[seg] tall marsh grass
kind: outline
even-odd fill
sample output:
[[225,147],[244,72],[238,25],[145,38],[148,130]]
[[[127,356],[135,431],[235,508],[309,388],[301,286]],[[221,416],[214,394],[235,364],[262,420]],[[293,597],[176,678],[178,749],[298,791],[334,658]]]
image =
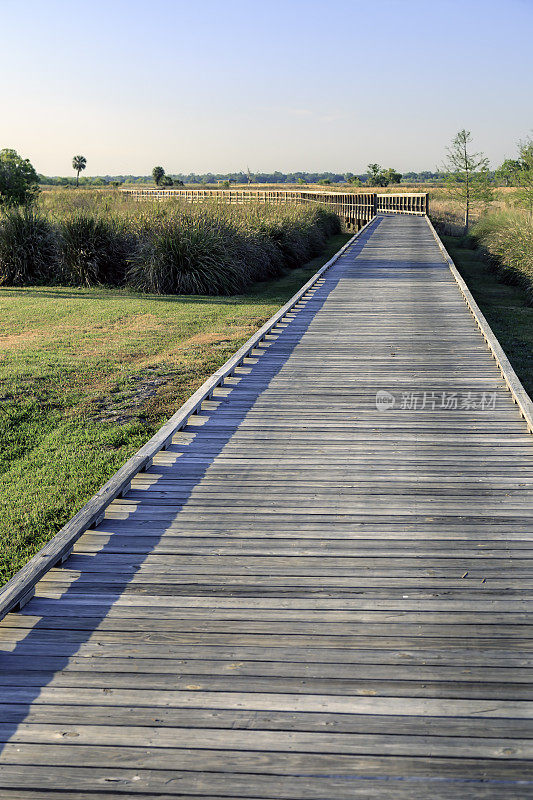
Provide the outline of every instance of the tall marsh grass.
[[120,285],[124,284],[130,255],[133,251],[133,240],[122,221],[113,218],[101,217],[80,211],[60,221],[58,230],[60,255],[59,273],[66,283],[85,286],[101,284]]
[[53,226],[43,214],[31,207],[11,207],[3,210],[0,216],[0,284],[25,285],[45,282],[52,280],[58,265],[58,254],[57,239]]
[[[336,215],[319,206],[259,205],[228,206],[215,201],[196,205],[188,205],[176,199],[160,202],[136,202],[121,193],[54,191],[42,193],[36,210],[8,211],[0,218],[0,282],[29,284],[37,282],[78,285],[127,285],[137,290],[158,293],[201,294],[219,295],[240,292],[253,282],[278,276],[286,269],[300,265],[321,252],[329,236],[340,232],[340,221]],[[28,239],[27,267],[15,267],[17,242]],[[22,234],[23,226],[31,236]]]
[[448,197],[444,191],[431,198],[430,205],[432,219],[438,231],[446,235],[457,237],[467,246],[476,248],[480,257],[503,282],[521,286],[525,290],[529,303],[533,305],[533,214],[521,206],[519,194],[515,188],[497,188],[495,200],[490,205],[478,204],[474,206],[472,227],[468,236],[464,237],[464,226],[461,206]]
[[484,258],[504,282],[522,286],[525,290],[530,304],[533,304],[533,215],[521,209],[508,209],[487,215],[481,218],[472,229],[472,235]]

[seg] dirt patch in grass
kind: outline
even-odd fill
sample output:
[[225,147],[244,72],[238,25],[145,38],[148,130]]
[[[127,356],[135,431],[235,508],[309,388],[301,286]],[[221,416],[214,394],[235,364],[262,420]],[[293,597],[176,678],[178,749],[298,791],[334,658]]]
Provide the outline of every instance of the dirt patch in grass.
[[29,330],[14,334],[0,334],[0,349],[9,350],[18,347],[27,345],[42,339],[42,330],[37,329],[35,330]]
[[123,425],[134,420],[146,423],[149,417],[154,415],[150,413],[149,406],[160,388],[171,381],[173,374],[169,373],[168,375],[150,378],[142,375],[129,377],[130,386],[115,394],[111,394],[94,400],[89,407],[89,413],[95,421],[111,423],[118,425]]

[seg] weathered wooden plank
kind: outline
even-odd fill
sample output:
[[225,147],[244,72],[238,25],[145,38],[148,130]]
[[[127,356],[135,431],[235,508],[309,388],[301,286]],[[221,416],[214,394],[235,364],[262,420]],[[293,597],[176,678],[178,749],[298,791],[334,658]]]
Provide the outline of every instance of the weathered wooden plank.
[[[8,683],[17,676],[11,671],[24,672],[95,673],[95,679],[101,673],[122,675],[126,673],[142,676],[171,674],[180,677],[187,675],[218,676],[240,676],[273,677],[342,679],[354,682],[361,680],[375,680],[413,681],[413,670],[411,664],[380,664],[380,653],[375,654],[375,663],[365,665],[369,655],[364,653],[360,663],[344,664],[334,659],[330,662],[310,660],[306,662],[286,661],[274,650],[268,660],[250,659],[206,658],[201,651],[191,650],[191,658],[180,658],[179,653],[173,658],[137,658],[125,656],[85,656],[78,654],[66,658],[58,654],[51,656],[42,656],[33,662],[23,655],[0,655],[1,670],[0,682]],[[416,672],[416,680],[434,682],[438,681],[479,682],[530,684],[532,676],[532,668],[483,665],[464,666],[438,663],[430,665],[419,663]],[[76,679],[81,681],[83,676],[79,674]],[[420,662],[428,655],[425,651]]]
[[[172,597],[155,594],[147,598],[126,593],[119,595],[86,595],[82,593],[61,597],[65,609],[71,608],[81,615],[87,612],[87,616],[93,616],[100,607],[109,614],[115,610],[119,616],[126,609],[150,610],[175,613],[175,609],[214,609],[251,610],[257,617],[257,611],[275,609],[279,617],[279,613],[292,610],[313,611],[387,610],[394,611],[439,611],[445,614],[449,611],[481,612],[492,611],[529,611],[533,603],[533,598],[514,595],[508,592],[500,594],[484,591],[482,595],[474,593],[472,597],[440,595],[436,598],[431,595],[403,594],[401,590],[391,590],[387,595],[363,592],[355,598],[345,597],[343,593],[326,598],[307,593],[303,596],[289,597],[285,595],[235,597],[223,595],[207,597],[201,595]],[[30,609],[23,609],[20,613],[30,613],[41,602],[49,603],[47,608],[58,608],[57,602],[40,589]]]
[[[436,800],[464,800],[464,787],[446,784],[446,788],[436,787],[419,781],[417,786],[395,786],[395,800],[425,800],[429,795]],[[42,789],[35,791],[31,789],[18,790],[4,787],[3,792],[4,800],[64,800],[64,792]],[[379,781],[379,787],[375,780],[370,788],[355,785],[352,797],[375,798],[383,799],[384,795],[378,793],[390,788],[390,784],[384,783],[385,779]],[[180,800],[197,800],[201,796],[203,800],[242,800],[243,795],[216,794],[184,794],[181,790],[179,796]],[[485,800],[494,798],[491,786],[469,783],[468,788],[470,800]],[[102,796],[101,791],[73,791],[69,789],[68,794],[69,800],[101,800]],[[500,784],[501,790],[498,796],[502,800],[516,800],[517,796],[515,783],[509,786]],[[150,795],[136,793],[135,796],[147,800],[152,800],[156,795],[159,800],[175,800],[176,795],[156,793]],[[107,788],[105,795],[106,800],[124,800],[124,793]],[[247,800],[265,800],[265,793],[261,791],[261,797],[247,795]],[[519,785],[522,798],[528,797],[527,786]],[[109,778],[108,786],[114,782],[119,785],[122,778]],[[328,788],[328,800],[335,800]]]
[[458,557],[477,558],[481,561],[485,558],[533,558],[532,543],[521,540],[497,542],[487,541],[476,549],[472,542],[462,539],[435,540],[423,544],[416,540],[407,540],[404,550],[392,540],[373,542],[366,539],[344,541],[340,539],[331,540],[278,537],[275,542],[264,542],[251,538],[227,536],[193,537],[164,534],[164,536],[144,535],[139,530],[137,536],[120,530],[110,534],[84,534],[83,541],[72,549],[74,553],[89,555],[105,550],[105,554],[145,554],[149,552],[160,555],[202,555],[301,556],[315,557],[324,556],[345,556],[362,557],[375,556],[392,557],[402,552],[407,557],[417,557],[430,558],[451,549],[457,553]]
[[[39,742],[6,744],[0,755],[0,764],[60,767],[79,760],[85,768],[133,768],[139,770],[174,770],[177,763],[183,772],[261,775],[301,775],[310,772],[314,777],[326,776],[332,773],[345,776],[363,775],[412,776],[434,775],[438,772],[440,779],[515,780],[519,771],[521,781],[529,780],[533,787],[533,765],[518,754],[522,749],[522,742],[504,741],[502,747],[514,753],[513,763],[507,763],[505,759],[492,760],[490,755],[481,755],[473,760],[460,753],[457,746],[450,745],[451,757],[447,752],[448,741],[443,742],[443,751],[438,768],[424,757],[388,755],[384,757],[371,750],[372,759],[367,758],[366,747],[362,744],[363,753],[339,752],[331,742],[324,752],[320,750],[320,737],[315,734],[309,753],[297,750],[298,736],[263,733],[263,749],[248,747],[236,750],[227,745],[223,748],[209,749],[206,745],[192,749],[186,739],[183,747],[176,746],[168,735],[166,744],[160,744],[149,730],[139,737],[139,744],[100,745],[81,743],[78,728],[67,732],[76,737],[76,743],[55,738],[59,746],[54,747]],[[525,759],[530,758],[531,745],[524,741]],[[482,745],[480,753],[490,752],[490,748]],[[121,729],[120,741],[125,735]],[[147,738],[151,747],[145,747]]]
[[[404,608],[394,608],[394,603],[389,602],[387,608],[378,610],[374,607],[380,604],[372,601],[372,608],[364,608],[364,601],[359,609],[322,609],[318,607],[285,607],[281,604],[261,607],[249,607],[246,600],[241,600],[240,607],[220,607],[216,600],[207,607],[155,607],[150,604],[131,606],[98,604],[97,600],[90,605],[73,602],[66,597],[61,603],[39,599],[33,601],[29,610],[25,608],[20,613],[6,616],[4,626],[12,627],[42,625],[46,622],[51,626],[56,618],[64,628],[70,622],[73,629],[84,620],[86,625],[93,625],[104,616],[109,620],[115,620],[125,625],[130,620],[145,620],[147,625],[152,620],[172,625],[175,620],[218,620],[276,622],[283,624],[294,622],[321,624],[383,624],[410,623],[440,625],[466,624],[480,626],[487,625],[522,625],[531,623],[531,617],[528,611],[498,611],[496,606],[491,604],[483,611],[476,606],[474,610],[455,610],[449,605],[438,606],[438,610],[427,608],[425,603],[419,603],[416,609],[410,604],[404,604]],[[529,600],[529,609],[533,610],[533,602]],[[338,606],[344,606],[344,601],[339,601]],[[282,619],[280,612],[283,607]]]
[[[360,767],[351,774],[334,776],[317,773],[300,777],[257,775],[238,773],[230,774],[213,772],[193,773],[176,770],[133,770],[125,768],[102,768],[56,767],[52,769],[30,765],[3,765],[0,774],[0,788],[30,789],[71,791],[74,785],[77,791],[100,791],[119,786],[123,796],[126,791],[133,796],[145,794],[165,798],[209,797],[213,798],[283,798],[287,800],[348,800],[355,797],[383,799],[385,791],[389,793],[394,775],[383,775],[383,769],[376,773],[370,761],[367,775]],[[532,796],[533,786],[528,780],[513,780],[506,782],[498,779],[502,773],[494,769],[466,774],[466,765],[463,780],[443,777],[434,782],[429,775],[425,779],[415,774],[410,780],[400,773],[397,777],[401,783],[394,786],[394,797],[400,800],[427,800],[428,795],[438,800],[464,798],[466,790],[473,800],[496,797],[516,799],[518,790],[524,798]],[[490,774],[493,770],[495,775],[493,784]]]
[[93,631],[97,629],[99,634],[104,632],[153,633],[241,633],[243,638],[248,634],[264,634],[354,637],[367,632],[366,624],[371,623],[373,636],[411,637],[409,636],[468,638],[485,637],[526,640],[533,639],[533,624],[526,622],[498,622],[485,620],[483,624],[439,620],[436,625],[433,620],[418,619],[411,621],[397,619],[386,622],[382,619],[351,621],[264,620],[260,619],[220,619],[213,614],[197,619],[189,617],[155,619],[149,616],[140,618],[128,618],[112,616],[98,617],[69,617],[50,616],[38,617],[12,614],[6,617],[1,626],[0,642],[10,636],[14,630],[40,634],[45,631]]
[[[79,737],[69,735],[70,730],[77,734],[81,719],[84,726],[91,726],[95,736],[107,736],[126,741],[130,733],[135,737],[135,727],[149,728],[152,735],[164,737],[167,727],[178,732],[173,741],[178,741],[179,730],[191,743],[196,741],[196,728],[204,732],[210,747],[232,743],[232,747],[238,747],[238,732],[244,731],[246,735],[251,734],[248,749],[253,749],[253,732],[269,731],[358,736],[350,741],[355,744],[361,733],[368,738],[368,749],[382,748],[378,754],[415,754],[417,741],[424,748],[424,739],[439,737],[459,738],[466,747],[470,738],[473,748],[485,745],[491,757],[508,758],[514,757],[499,741],[507,739],[516,742],[516,748],[525,747],[533,739],[530,720],[493,718],[488,726],[485,719],[394,715],[378,716],[303,712],[255,711],[252,717],[248,711],[192,708],[187,710],[186,728],[182,710],[178,708],[158,708],[156,712],[151,707],[104,706],[93,704],[86,706],[79,704],[75,706],[58,704],[32,704],[27,710],[24,720],[13,734],[13,722],[20,722],[20,705],[14,702],[0,705],[4,739],[8,732],[22,741],[33,739],[26,732],[34,729],[29,726],[37,725],[68,742]],[[342,748],[342,739],[335,740],[338,747]],[[129,729],[120,733],[121,726]],[[418,737],[410,741],[408,737]]]
[[14,674],[0,674],[0,687],[14,687],[18,689],[34,687],[39,688],[44,684],[54,688],[101,689],[111,692],[129,688],[134,680],[137,692],[161,690],[183,691],[273,693],[341,695],[346,698],[370,696],[376,698],[396,697],[417,698],[433,698],[441,695],[448,699],[495,701],[501,703],[512,701],[528,702],[533,700],[533,689],[530,682],[501,682],[494,673],[491,680],[486,675],[479,682],[426,678],[422,681],[414,679],[395,680],[394,668],[390,666],[388,676],[383,678],[361,677],[355,680],[350,677],[332,677],[318,678],[308,675],[302,677],[241,675],[230,669],[223,675],[203,674],[200,667],[195,672],[184,675],[167,673],[136,673],[131,663],[128,671],[117,673],[67,670],[56,673],[52,679],[46,670],[21,670]]
[[140,559],[134,554],[109,554],[105,553],[88,556],[80,555],[71,555],[68,569],[58,570],[54,574],[67,574],[80,570],[86,573],[134,571],[141,570],[172,574],[192,570],[210,571],[212,567],[223,573],[227,570],[237,571],[242,568],[255,574],[275,574],[278,569],[285,574],[308,574],[315,571],[324,576],[331,570],[337,575],[342,575],[346,569],[356,576],[361,569],[367,574],[398,574],[413,575],[418,570],[426,571],[438,569],[443,576],[450,569],[455,576],[465,567],[461,577],[469,566],[477,566],[488,574],[495,569],[500,576],[509,568],[517,576],[533,568],[533,561],[529,558],[517,558],[510,561],[510,557],[482,557],[480,565],[475,556],[469,560],[462,553],[450,558],[449,553],[435,553],[429,558],[407,557],[396,555],[391,557],[376,554],[365,557],[360,555],[337,557],[324,553],[319,556],[283,556],[257,557],[250,555],[182,556],[170,565],[168,557],[151,553]]
[[[180,642],[119,642],[102,637],[93,637],[74,646],[69,641],[32,638],[19,642],[15,652],[25,658],[62,657],[65,664],[74,653],[81,658],[170,659],[187,659],[193,657],[198,659],[257,660],[262,661],[269,658],[273,661],[283,661],[301,663],[327,661],[338,664],[369,664],[444,665],[460,667],[483,666],[498,668],[531,667],[531,650],[491,646],[491,640],[457,643],[451,649],[448,642],[402,640],[384,643],[384,647],[378,647],[379,640],[363,643],[358,647],[344,648],[335,644],[325,647],[315,642],[311,645],[305,639],[299,643],[294,636],[288,646],[274,639],[220,641],[221,637],[198,637],[182,636]],[[3,657],[3,663],[9,663],[10,655]],[[12,647],[13,642],[7,641],[4,646]]]
[[[394,786],[396,800],[426,800],[429,795],[436,800],[464,800],[464,787],[446,784],[446,788],[439,786],[435,787],[419,780],[417,786]],[[64,792],[42,789],[35,791],[31,789],[18,790],[4,787],[3,792],[4,800],[64,800]],[[390,784],[385,783],[386,778],[376,782],[373,778],[373,783],[370,789],[356,785],[353,790],[352,797],[377,798],[381,800],[385,796],[382,792],[390,789]],[[468,783],[468,791],[470,800],[485,800],[494,798],[491,786],[474,783]],[[216,794],[184,794],[181,790],[179,796],[180,800],[197,800],[201,796],[203,800],[242,800],[243,795]],[[69,800],[101,800],[102,796],[101,791],[73,791],[69,789],[68,794]],[[503,800],[517,800],[517,787],[514,783],[509,786],[500,784],[501,791],[497,796]],[[176,795],[158,793],[156,794],[135,794],[135,796],[147,800],[153,800],[155,795],[160,800],[175,800]],[[124,793],[107,788],[105,795],[106,800],[124,800]],[[522,798],[529,797],[527,786],[519,785]],[[247,795],[247,800],[265,800],[265,793],[261,791],[261,797]],[[122,778],[109,778],[109,786],[114,782],[119,785]],[[328,788],[328,800],[335,800]]]
[[[522,781],[526,776],[531,777],[531,767],[527,762],[517,763],[517,759],[531,759],[532,745],[526,740],[502,740],[501,746],[484,741],[442,737],[432,737],[422,742],[414,738],[372,737],[367,743],[362,736],[353,736],[353,745],[345,752],[347,745],[336,736],[336,747],[318,734],[307,736],[293,734],[242,734],[241,749],[232,749],[236,736],[228,736],[229,743],[223,744],[222,737],[228,734],[205,731],[205,743],[174,728],[175,736],[157,737],[145,729],[136,737],[128,730],[128,744],[124,744],[124,730],[119,728],[118,745],[85,744],[82,729],[73,728],[48,739],[34,734],[35,741],[5,744],[0,755],[0,763],[58,766],[81,761],[84,767],[115,767],[145,769],[173,769],[177,763],[181,769],[193,772],[214,771],[231,773],[290,774],[333,772],[340,774],[351,774],[368,766],[370,754],[377,770],[381,764],[384,773],[401,768],[407,773],[415,775],[420,763],[414,759],[429,758],[435,745],[442,751],[440,766],[446,774],[465,777],[468,768],[491,769],[494,777],[513,779],[520,768]],[[512,764],[479,764],[480,759],[504,759],[511,754],[513,759]],[[402,760],[394,765],[392,759],[399,756]],[[91,738],[97,742],[98,728]],[[259,742],[266,751],[259,752]],[[411,745],[415,753],[408,753]],[[129,743],[136,738],[137,744]]]
[[150,705],[154,709],[158,707],[228,709],[239,709],[251,711],[270,710],[276,711],[381,715],[429,716],[458,717],[531,719],[533,715],[533,702],[518,700],[489,701],[481,699],[467,699],[400,697],[346,696],[256,692],[233,692],[190,690],[145,690],[44,686],[36,696],[32,687],[0,688],[0,702],[31,702],[40,704],[49,703],[122,706]]

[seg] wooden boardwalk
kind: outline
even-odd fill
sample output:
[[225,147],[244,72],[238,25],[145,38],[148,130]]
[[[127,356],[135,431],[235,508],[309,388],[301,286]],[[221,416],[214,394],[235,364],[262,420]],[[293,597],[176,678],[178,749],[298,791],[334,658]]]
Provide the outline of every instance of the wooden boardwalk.
[[388,800],[513,800],[533,797],[530,635],[526,617],[531,587],[533,442],[424,217],[378,217],[318,283],[313,294],[218,391],[146,472],[139,474],[125,498],[113,501],[102,524],[84,534],[63,566],[47,572],[22,612],[9,614],[0,625],[0,795],[3,800],[117,800],[131,797],[164,800],[346,800],[353,798]]

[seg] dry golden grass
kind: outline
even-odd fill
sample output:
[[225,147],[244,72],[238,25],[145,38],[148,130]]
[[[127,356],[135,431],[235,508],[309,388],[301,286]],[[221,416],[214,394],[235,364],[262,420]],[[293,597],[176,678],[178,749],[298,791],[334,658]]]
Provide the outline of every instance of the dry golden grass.
[[[431,218],[443,234],[453,236],[461,236],[464,232],[464,208],[461,203],[454,199],[448,188],[437,188],[429,189],[429,202]],[[472,204],[470,218],[473,227],[488,215],[504,212],[521,212],[517,205],[517,190],[513,187],[495,187],[494,192],[494,199],[489,203],[476,202]]]

